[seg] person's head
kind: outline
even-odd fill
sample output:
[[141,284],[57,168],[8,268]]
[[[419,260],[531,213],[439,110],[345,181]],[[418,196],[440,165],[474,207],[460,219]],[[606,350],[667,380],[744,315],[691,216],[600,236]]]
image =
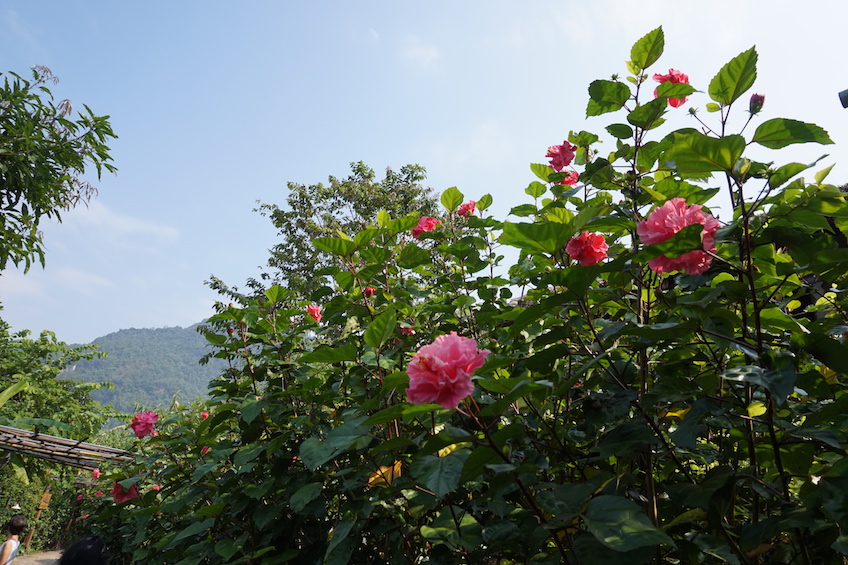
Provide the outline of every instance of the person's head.
[[14,515],[9,521],[7,525],[7,529],[11,535],[19,535],[26,529],[27,523],[25,516],[21,515]]
[[106,562],[106,550],[104,540],[98,536],[91,535],[82,538],[75,542],[62,553],[62,557],[59,561],[59,565],[104,565]]

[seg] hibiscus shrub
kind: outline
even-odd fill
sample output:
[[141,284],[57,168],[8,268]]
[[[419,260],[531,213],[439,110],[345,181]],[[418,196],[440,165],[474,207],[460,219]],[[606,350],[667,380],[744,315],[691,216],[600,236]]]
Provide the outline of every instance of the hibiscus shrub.
[[[326,286],[295,308],[287,290],[274,285],[259,298],[223,307],[209,320],[208,339],[232,367],[213,382],[205,419],[197,413],[175,414],[156,422],[137,465],[103,474],[122,488],[97,511],[112,548],[129,562],[202,563],[630,563],[838,563],[848,554],[848,461],[844,446],[848,430],[846,289],[848,206],[841,190],[824,182],[828,169],[814,173],[811,183],[798,175],[814,165],[775,165],[745,155],[799,143],[832,143],[824,129],[782,117],[762,121],[742,135],[765,102],[761,94],[742,100],[755,81],[757,53],[752,48],[730,61],[707,83],[693,79],[709,98],[701,127],[663,131],[663,122],[703,96],[680,70],[656,76],[655,93],[648,70],[663,53],[664,37],[659,27],[633,45],[625,79],[597,80],[589,88],[588,116],[617,115],[605,130],[614,140],[614,150],[602,154],[597,135],[581,130],[547,152],[550,164],[531,164],[530,203],[514,207],[509,223],[488,217],[490,195],[469,203],[456,187],[441,194],[442,219],[380,216],[358,233],[314,240],[315,247],[338,257]],[[519,250],[515,265],[502,265],[505,247]],[[726,214],[709,206],[726,197]]]

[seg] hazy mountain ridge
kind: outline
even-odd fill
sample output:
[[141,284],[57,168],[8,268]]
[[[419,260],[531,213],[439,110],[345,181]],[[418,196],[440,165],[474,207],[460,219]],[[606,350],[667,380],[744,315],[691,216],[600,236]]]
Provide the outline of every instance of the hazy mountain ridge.
[[212,350],[203,335],[197,332],[198,324],[187,327],[172,327],[139,329],[135,328],[125,329],[97,338],[92,342],[109,355],[104,358],[77,362],[62,375],[88,382],[112,382],[115,388],[96,391],[91,395],[102,404],[112,404],[116,409],[129,413],[137,410],[138,406],[149,408],[171,404],[176,394],[180,402],[188,402],[196,398],[206,396],[208,382],[220,373],[226,362],[213,358],[206,366],[199,363],[200,359]]

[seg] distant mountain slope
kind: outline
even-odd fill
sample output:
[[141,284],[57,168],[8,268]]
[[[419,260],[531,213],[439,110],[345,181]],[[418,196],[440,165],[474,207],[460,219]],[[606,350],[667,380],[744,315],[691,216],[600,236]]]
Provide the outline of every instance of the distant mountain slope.
[[92,396],[103,404],[112,404],[117,409],[128,413],[136,410],[137,404],[149,408],[170,404],[177,393],[180,402],[188,402],[196,398],[207,396],[207,383],[220,373],[225,366],[223,361],[214,358],[206,365],[200,365],[199,360],[210,351],[207,340],[196,331],[197,324],[186,328],[174,327],[147,329],[126,329],[95,339],[93,343],[109,355],[105,358],[78,362],[62,375],[88,382],[112,382],[116,388],[95,391]]

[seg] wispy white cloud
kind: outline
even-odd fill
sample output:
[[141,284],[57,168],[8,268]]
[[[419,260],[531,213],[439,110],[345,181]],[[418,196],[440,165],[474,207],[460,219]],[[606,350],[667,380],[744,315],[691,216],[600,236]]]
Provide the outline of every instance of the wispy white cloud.
[[445,140],[437,144],[433,149],[434,158],[437,167],[458,172],[465,169],[470,165],[486,163],[489,168],[496,167],[498,163],[506,162],[515,149],[513,141],[505,130],[497,122],[487,122],[479,124],[469,131],[464,139],[455,139]]
[[159,243],[170,243],[176,241],[179,237],[179,230],[175,228],[148,221],[117,212],[97,201],[93,201],[86,207],[76,208],[64,223],[108,233],[113,236],[122,237],[143,237]]
[[369,38],[373,41],[379,41],[379,33],[373,28],[369,28],[367,31]]
[[401,51],[401,56],[405,59],[425,68],[430,66],[440,59],[440,55],[439,48],[434,45],[424,43],[418,36],[410,36],[405,41]]
[[0,16],[0,37],[27,45],[31,49],[35,49],[39,47],[39,43],[31,30],[22,20],[18,12],[8,7]]

